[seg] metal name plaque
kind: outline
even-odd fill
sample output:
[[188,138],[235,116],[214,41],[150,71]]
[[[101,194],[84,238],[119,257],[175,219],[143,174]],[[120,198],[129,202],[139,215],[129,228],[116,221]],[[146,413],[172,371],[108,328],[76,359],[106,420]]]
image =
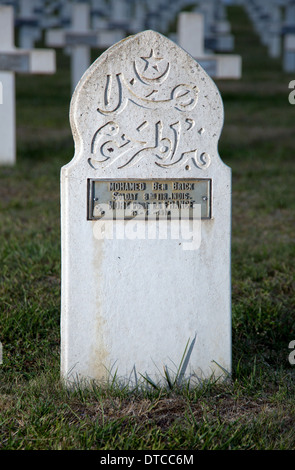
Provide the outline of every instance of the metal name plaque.
[[201,212],[201,219],[211,219],[211,179],[191,179],[186,179],[128,180],[106,180],[88,179],[88,220],[111,219],[131,219],[135,217],[145,219],[151,217],[172,219],[187,218],[192,219],[195,213],[194,208],[199,204]]

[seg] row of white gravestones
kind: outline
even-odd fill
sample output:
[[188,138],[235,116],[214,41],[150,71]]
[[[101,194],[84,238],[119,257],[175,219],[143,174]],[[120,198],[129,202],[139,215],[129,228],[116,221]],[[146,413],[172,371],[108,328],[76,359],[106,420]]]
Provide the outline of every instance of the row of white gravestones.
[[71,51],[71,75],[72,91],[74,89],[83,74],[89,66],[91,61],[91,48],[104,48],[124,38],[124,33],[120,30],[106,31],[108,30],[92,30],[90,22],[90,8],[88,4],[84,3],[77,3],[72,5],[72,11],[71,24],[70,28],[66,28],[46,30],[46,46],[57,48],[59,47],[64,48],[70,47]]
[[268,49],[269,57],[278,58],[283,55],[283,70],[286,72],[295,72],[295,0],[270,0],[266,2],[262,0],[243,1],[243,3],[252,21],[255,30],[262,42]]
[[[67,0],[60,2],[45,3],[40,0],[20,0],[19,4],[15,5],[16,14],[17,12],[15,23],[19,31],[19,46],[23,48],[33,48],[36,40],[40,39],[42,30],[46,30],[51,27],[71,27],[72,16],[75,16],[72,12],[78,2]],[[88,8],[90,17],[88,21],[90,27],[91,22],[93,29],[99,29],[99,47],[106,48],[121,38],[125,36],[125,31],[137,27],[141,28],[143,24],[138,22],[138,18],[134,17],[135,23],[131,23],[134,15],[131,12],[129,2],[125,0],[110,0],[107,5],[103,5],[101,0],[96,1],[92,0],[92,2],[82,2]],[[101,19],[105,17],[104,23]],[[98,1],[100,6],[98,9]]]
[[[46,42],[47,46],[52,47],[71,48],[72,91],[74,89],[80,78],[90,64],[90,54],[91,48],[106,48],[125,37],[125,33],[124,29],[119,29],[120,24],[118,16],[114,16],[114,23],[115,29],[108,30],[104,29],[96,30],[91,30],[90,12],[90,8],[89,4],[83,3],[78,3],[72,5],[72,19],[70,28],[48,30],[46,33]],[[217,78],[240,78],[241,74],[241,58],[235,55],[205,56],[203,50],[204,46],[203,27],[201,37],[198,29],[198,24],[193,25],[193,21],[189,20],[187,14],[185,22],[190,22],[180,27],[184,30],[190,31],[188,36],[186,32],[184,33],[188,38],[187,44],[191,44],[191,38],[194,37],[194,44],[198,39],[202,45],[202,52],[199,57],[209,74]],[[194,55],[193,47],[181,43],[182,46],[191,53],[194,57],[198,58],[198,51],[196,51],[197,55]],[[183,34],[181,31],[180,35],[182,38]],[[122,17],[125,22],[124,16]]]
[[90,56],[91,48],[98,48],[105,49],[117,42],[125,37],[125,31],[127,27],[126,4],[121,0],[112,0],[112,4],[114,13],[111,20],[102,22],[101,18],[94,15],[94,21],[91,23],[91,12],[90,5],[86,3],[77,3],[71,5],[71,19],[69,28],[55,29],[46,31],[46,35],[45,39],[47,46],[58,48],[58,47],[70,49],[71,59],[71,75],[72,91],[74,89],[83,74],[90,64]]
[[197,13],[204,15],[204,29],[205,45],[206,49],[211,49],[217,52],[231,52],[234,48],[234,37],[231,33],[231,26],[226,16],[226,8],[222,0],[208,0],[205,2],[200,2],[198,6],[193,10]]
[[42,31],[52,27],[68,24],[69,20],[69,14],[72,4],[69,0],[59,1],[61,0],[52,0],[48,1],[44,0],[18,0],[15,5],[15,25],[19,33],[18,35],[19,47],[32,49],[37,41],[42,39]]
[[70,387],[73,383],[95,380],[102,383],[115,376],[119,382],[134,386],[143,377],[156,383],[165,383],[165,376],[178,373],[178,380],[194,382],[214,376],[224,378],[231,370],[231,289],[230,266],[231,224],[231,169],[221,161],[218,151],[218,143],[223,123],[223,103],[217,87],[200,65],[180,47],[157,32],[148,30],[121,41],[102,54],[89,68],[78,83],[71,101],[70,120],[75,146],[74,158],[61,169],[62,290],[61,311],[61,374]]
[[19,33],[19,47],[26,49],[33,49],[36,41],[41,38],[41,31],[37,16],[35,12],[36,0],[20,0],[18,12],[17,17],[16,15],[15,25],[18,29]]
[[[63,24],[64,20],[64,10],[72,5],[66,0],[62,2],[55,0],[48,2],[44,0],[18,0],[12,1],[0,0],[0,4],[10,4],[14,9],[14,24],[17,30],[18,34],[16,39],[20,48],[27,49],[33,49],[37,40],[42,40],[42,31],[47,28]],[[56,15],[56,11],[58,11],[59,15]]]
[[[169,0],[138,0],[89,0],[87,3],[91,12],[91,18],[92,28],[100,30],[106,37],[103,42],[107,41],[106,48],[112,44],[106,34],[112,30],[118,30],[130,33],[135,33],[144,29],[144,27],[153,28],[162,31],[166,30],[178,11],[180,11],[182,7],[187,5],[187,1],[183,0],[175,0],[172,2]],[[41,13],[38,17],[38,23],[41,28],[48,28],[51,24],[56,27],[61,26],[70,26],[71,16],[71,10],[76,2],[65,0],[55,6],[55,9],[51,8],[51,4],[45,3],[42,9],[40,5],[38,9]],[[41,2],[41,0],[28,0],[32,3],[30,11],[36,11],[36,2]],[[60,18],[52,14],[58,10]],[[54,0],[53,5],[57,4]]]
[[230,54],[214,54],[206,53],[204,41],[204,17],[202,14],[191,12],[183,12],[178,15],[177,32],[177,43],[197,60],[212,78],[229,79],[240,79],[242,74],[242,59],[240,55]]
[[28,50],[16,48],[14,44],[14,19],[13,8],[10,6],[0,6],[0,81],[2,89],[2,104],[0,108],[0,139],[1,143],[0,152],[0,165],[13,165],[16,160],[16,141],[15,118],[15,73],[34,74],[51,74],[55,72],[55,51],[42,49]]
[[273,58],[279,58],[281,55],[282,29],[282,21],[281,6],[278,0],[270,0],[266,2],[259,0],[252,0],[248,2],[244,2],[244,5],[253,25],[255,31],[260,38],[262,44],[267,47],[269,56]]

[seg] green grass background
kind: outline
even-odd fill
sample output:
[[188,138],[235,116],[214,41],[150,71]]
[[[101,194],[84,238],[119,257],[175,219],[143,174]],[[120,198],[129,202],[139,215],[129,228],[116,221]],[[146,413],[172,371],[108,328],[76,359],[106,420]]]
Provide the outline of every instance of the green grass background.
[[[295,107],[288,102],[288,85],[295,75],[282,73],[282,61],[268,58],[266,49],[262,47],[242,7],[229,7],[228,14],[235,40],[235,52],[243,57],[243,78],[239,81],[216,81],[224,101],[225,123],[219,146],[220,155],[233,171],[232,271],[233,373],[230,381],[222,384],[210,382],[193,389],[163,388],[128,391],[112,384],[108,387],[95,386],[87,390],[65,390],[59,379],[60,341],[60,220],[59,169],[72,158],[74,149],[68,118],[70,95],[69,57],[61,53],[57,53],[57,73],[52,76],[16,76],[18,164],[13,168],[0,167],[0,336],[3,348],[3,363],[0,367],[0,450],[61,450],[83,449],[114,450],[143,449],[148,450],[295,449],[295,409],[294,392],[295,366],[289,363],[289,342],[295,339],[294,291],[295,153]],[[99,52],[93,51],[93,60]]]

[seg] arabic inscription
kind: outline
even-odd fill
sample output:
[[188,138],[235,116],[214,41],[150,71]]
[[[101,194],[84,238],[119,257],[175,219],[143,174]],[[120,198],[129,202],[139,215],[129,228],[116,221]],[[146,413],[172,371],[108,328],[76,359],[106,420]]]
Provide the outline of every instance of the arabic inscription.
[[[199,155],[195,136],[205,132],[204,128],[196,129],[195,110],[198,102],[199,88],[195,85],[183,83],[169,85],[169,77],[171,70],[171,64],[157,51],[150,49],[147,53],[133,61],[130,65],[132,76],[127,77],[125,73],[107,74],[105,80],[103,92],[100,97],[97,112],[105,122],[94,131],[91,143],[91,157],[88,161],[91,166],[96,169],[114,165],[119,169],[129,166],[137,165],[140,161],[148,159],[161,168],[168,168],[186,164],[191,159],[198,168],[207,169],[211,161],[209,154],[204,152]],[[129,119],[126,119],[127,112]],[[135,115],[134,119],[129,118]]]

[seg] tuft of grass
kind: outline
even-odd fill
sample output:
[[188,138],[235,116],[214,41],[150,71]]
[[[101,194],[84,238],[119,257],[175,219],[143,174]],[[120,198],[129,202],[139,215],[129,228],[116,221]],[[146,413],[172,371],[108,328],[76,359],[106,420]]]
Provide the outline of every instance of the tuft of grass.
[[162,380],[160,384],[151,379],[148,374],[144,375],[140,374],[143,379],[144,379],[144,383],[148,384],[156,390],[160,390],[163,386],[163,382],[170,391],[181,388],[190,386],[190,382],[192,377],[186,378],[186,372],[192,351],[194,347],[196,339],[196,334],[192,341],[189,339],[186,345],[179,365],[176,369],[176,373],[172,371],[167,365],[163,365],[163,369]]

